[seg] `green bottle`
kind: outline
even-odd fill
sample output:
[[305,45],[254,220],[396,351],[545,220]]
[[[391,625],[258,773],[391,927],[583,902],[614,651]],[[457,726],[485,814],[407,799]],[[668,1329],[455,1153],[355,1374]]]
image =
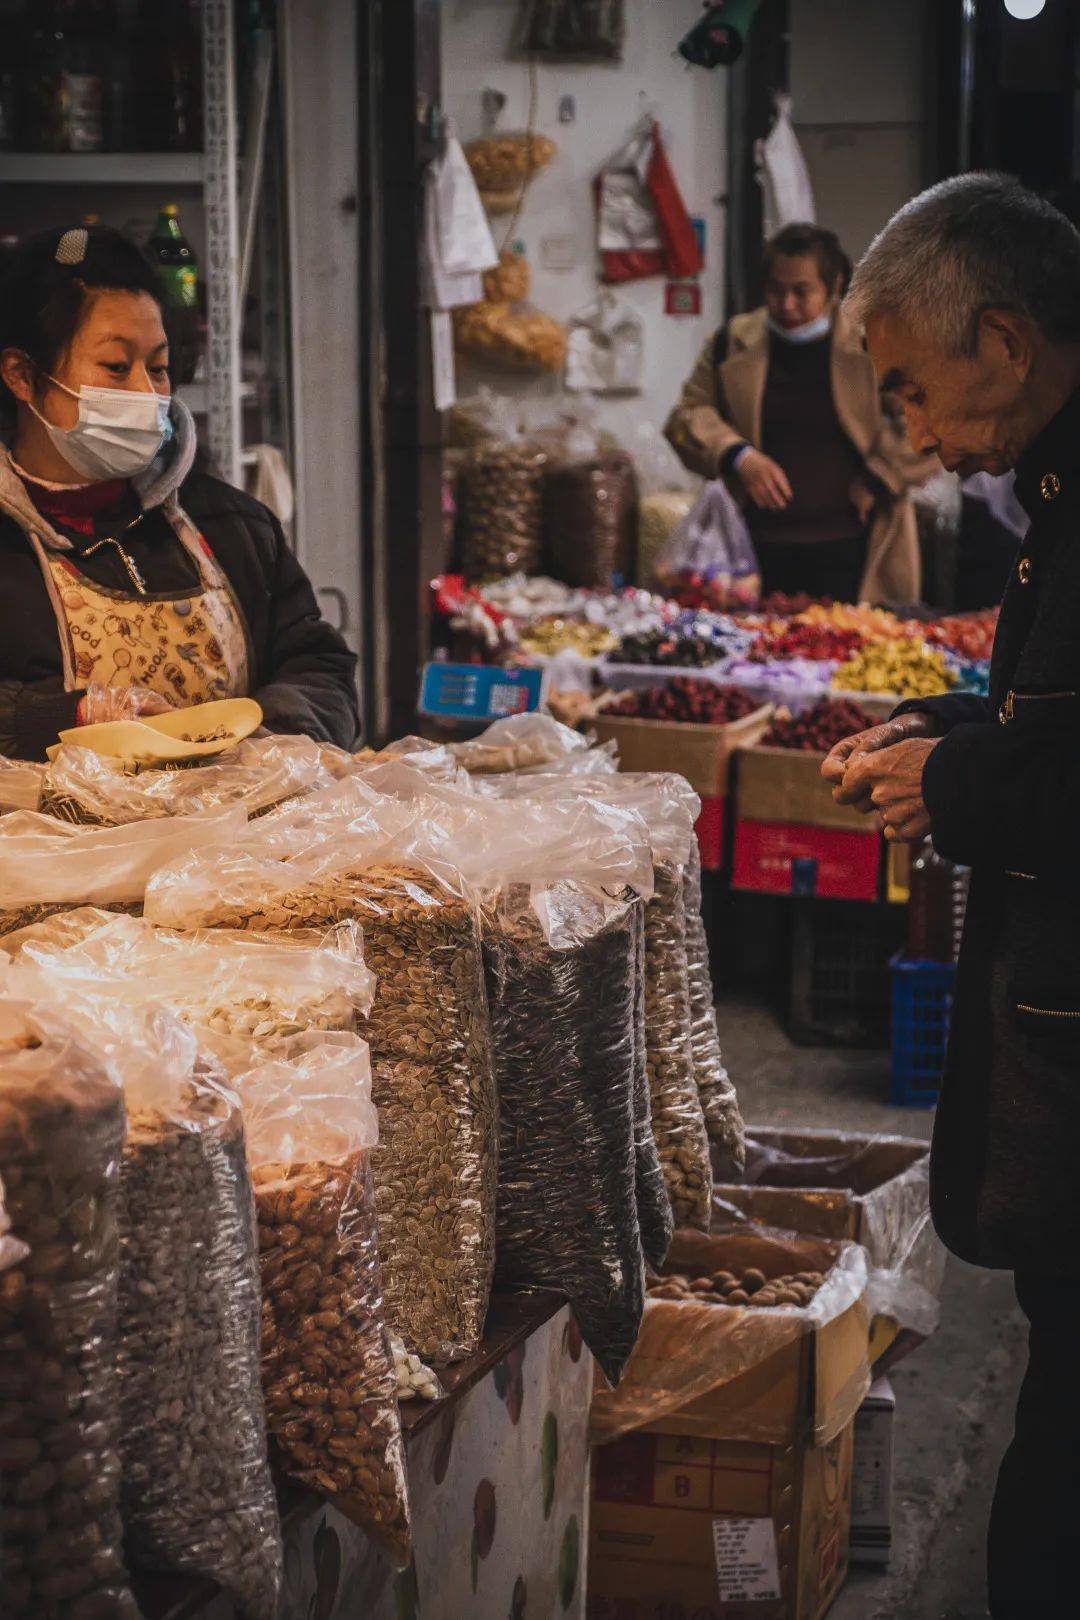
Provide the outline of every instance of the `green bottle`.
[[150,253],[157,263],[170,302],[177,308],[192,309],[197,308],[197,259],[183,234],[176,205],[169,204],[162,207],[148,245]]

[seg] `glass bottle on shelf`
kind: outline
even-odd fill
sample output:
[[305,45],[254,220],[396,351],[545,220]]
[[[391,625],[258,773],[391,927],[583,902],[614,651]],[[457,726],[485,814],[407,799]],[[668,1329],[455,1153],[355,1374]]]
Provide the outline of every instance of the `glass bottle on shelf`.
[[27,151],[61,152],[67,149],[64,106],[63,53],[65,41],[61,27],[58,0],[39,0],[29,22],[25,45],[23,91],[19,146]]
[[0,36],[5,41],[0,55],[0,150],[13,150],[18,148],[22,134],[22,80],[24,72],[24,57],[29,21],[20,0],[0,0]]
[[168,151],[198,151],[202,144],[202,60],[200,0],[142,0],[131,38],[131,94],[134,143],[139,150]]
[[151,256],[156,262],[170,302],[177,309],[192,309],[197,307],[197,259],[183,232],[177,207],[174,203],[162,206],[148,246]]
[[956,865],[937,853],[928,839],[913,858],[909,889],[907,941],[908,959],[948,963],[955,962],[958,956],[966,908],[969,874],[967,869]]

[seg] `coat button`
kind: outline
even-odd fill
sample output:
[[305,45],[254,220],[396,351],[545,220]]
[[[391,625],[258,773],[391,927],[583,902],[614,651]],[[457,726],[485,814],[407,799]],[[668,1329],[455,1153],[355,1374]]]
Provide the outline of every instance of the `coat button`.
[[1030,558],[1025,556],[1019,560],[1017,571],[1020,584],[1025,586],[1030,583],[1032,575],[1032,562]]
[[1054,473],[1048,473],[1040,480],[1040,491],[1044,499],[1048,502],[1054,500],[1061,491],[1061,481],[1058,475]]

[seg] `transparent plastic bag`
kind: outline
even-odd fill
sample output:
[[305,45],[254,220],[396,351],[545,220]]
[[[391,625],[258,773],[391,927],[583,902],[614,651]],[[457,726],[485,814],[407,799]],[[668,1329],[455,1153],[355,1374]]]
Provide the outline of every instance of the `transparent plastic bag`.
[[636,1144],[634,1053],[637,913],[634,904],[607,905],[569,884],[551,886],[547,915],[558,908],[558,928],[545,927],[526,885],[510,885],[491,900],[484,932],[501,1127],[496,1281],[508,1288],[556,1287],[569,1299],[583,1337],[609,1381],[616,1382],[636,1339],[643,1306],[643,1261],[636,1201]]
[[532,713],[506,717],[494,722],[483,732],[468,741],[449,745],[454,758],[471,774],[493,774],[537,768],[547,769],[589,751],[591,739],[545,714]]
[[672,533],[658,555],[654,566],[656,582],[666,589],[672,589],[688,576],[712,586],[721,604],[752,606],[760,598],[760,567],[745,518],[722,480],[714,480],[704,486],[689,514]]
[[384,799],[383,824],[400,829],[394,838],[372,832],[370,845],[380,857],[363,859],[363,836],[352,827],[329,835],[317,794],[291,817],[266,821],[259,835],[279,858],[236,849],[182,864],[155,885],[149,915],[187,927],[210,923],[265,931],[356,921],[363,931],[365,960],[376,975],[376,994],[365,1031],[371,1047],[374,1095],[382,1126],[373,1169],[382,1238],[383,1273],[389,1323],[411,1351],[436,1364],[472,1354],[480,1343],[490,1292],[494,1248],[497,1119],[477,904],[449,861],[412,859],[410,839],[417,811]]
[[744,1127],[736,1093],[723,1062],[718,1034],[707,938],[702,913],[700,849],[695,838],[691,843],[688,859],[682,873],[691,1022],[691,1044],[696,1085],[712,1150],[714,1173],[726,1176],[742,1169],[745,1158]]
[[520,570],[535,572],[540,562],[542,539],[542,481],[546,458],[522,439],[477,448],[470,453],[463,466],[460,481],[458,528],[462,547],[462,567],[467,580],[509,576]]
[[138,1610],[127,1585],[120,1511],[120,1420],[115,1354],[117,1313],[119,1168],[124,1129],[123,1093],[103,1062],[78,1039],[70,1025],[46,1007],[0,1001],[0,1154],[10,1231],[3,1243],[22,1243],[28,1252],[0,1275],[0,1394],[4,1417],[0,1454],[0,1609],[6,1620],[138,1620]]
[[714,1193],[714,1220],[744,1216],[763,1226],[825,1237],[853,1236],[865,1249],[869,1268],[868,1300],[873,1314],[889,1317],[909,1333],[928,1338],[937,1325],[946,1254],[930,1223],[928,1143],[910,1138],[819,1130],[755,1127],[747,1132],[745,1169],[739,1180],[718,1180]]
[[[592,1439],[600,1445],[646,1425],[657,1424],[763,1363],[779,1351],[854,1309],[858,1314],[864,1344],[868,1339],[866,1258],[859,1246],[791,1236],[746,1234],[713,1237],[687,1230],[676,1233],[664,1270],[699,1277],[722,1267],[740,1269],[755,1266],[768,1278],[808,1270],[823,1274],[824,1281],[808,1305],[757,1308],[750,1304],[719,1304],[649,1297],[640,1336],[617,1390],[595,1389],[590,1416]],[[828,1421],[806,1437],[812,1445],[825,1445],[850,1421],[870,1386],[869,1366],[865,1362],[844,1390],[844,1398],[828,1403]],[[752,1406],[740,1415],[740,1439],[776,1443],[766,1403],[761,1403],[761,1429]]]
[[381,1293],[378,1228],[370,1176],[370,1156],[378,1135],[365,1042],[345,1034],[295,1037],[288,1060],[267,1063],[238,1078],[255,1193],[262,1280],[262,1363],[268,1427],[288,1475],[325,1495],[403,1567],[410,1556],[410,1518],[396,1379]]
[[[171,1035],[157,1041],[158,1063],[126,1089],[129,1121],[121,1178],[120,1354],[124,1517],[129,1553],[140,1568],[206,1577],[220,1584],[252,1620],[275,1620],[283,1582],[281,1533],[268,1460],[266,1422],[260,1393],[259,1272],[254,1233],[254,1204],[238,1102],[206,1070],[191,1033],[173,1022]],[[126,1052],[117,1054],[121,1073]],[[161,1016],[153,1024],[164,1035]]]
[[271,736],[251,738],[210,762],[181,769],[126,769],[121,761],[73,744],[62,744],[45,771],[41,807],[47,814],[79,824],[110,826],[160,817],[185,816],[234,804],[251,816],[332,780],[321,746],[305,736]]
[[544,482],[544,516],[545,548],[555,575],[575,587],[609,589],[633,583],[636,574],[638,489],[632,462],[625,454],[613,453],[562,462],[549,469]]
[[0,757],[0,812],[5,814],[15,810],[37,811],[40,807],[46,772],[46,765],[40,763],[15,760]]
[[19,811],[0,817],[0,935],[5,935],[63,909],[81,905],[116,906],[140,905],[151,873],[183,852],[211,844],[225,843],[240,835],[247,821],[242,808],[230,807],[184,817],[111,828],[80,828],[39,813]]

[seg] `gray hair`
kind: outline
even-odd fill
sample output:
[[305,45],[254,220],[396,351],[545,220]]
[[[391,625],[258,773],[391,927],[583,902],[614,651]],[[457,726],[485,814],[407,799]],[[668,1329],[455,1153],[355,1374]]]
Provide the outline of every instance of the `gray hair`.
[[844,310],[860,325],[874,314],[891,313],[921,331],[950,355],[975,353],[980,313],[995,307],[1030,317],[1052,342],[1080,342],[1080,234],[1063,214],[1010,177],[991,173],[968,173],[943,181],[907,202],[874,239],[855,269]]

